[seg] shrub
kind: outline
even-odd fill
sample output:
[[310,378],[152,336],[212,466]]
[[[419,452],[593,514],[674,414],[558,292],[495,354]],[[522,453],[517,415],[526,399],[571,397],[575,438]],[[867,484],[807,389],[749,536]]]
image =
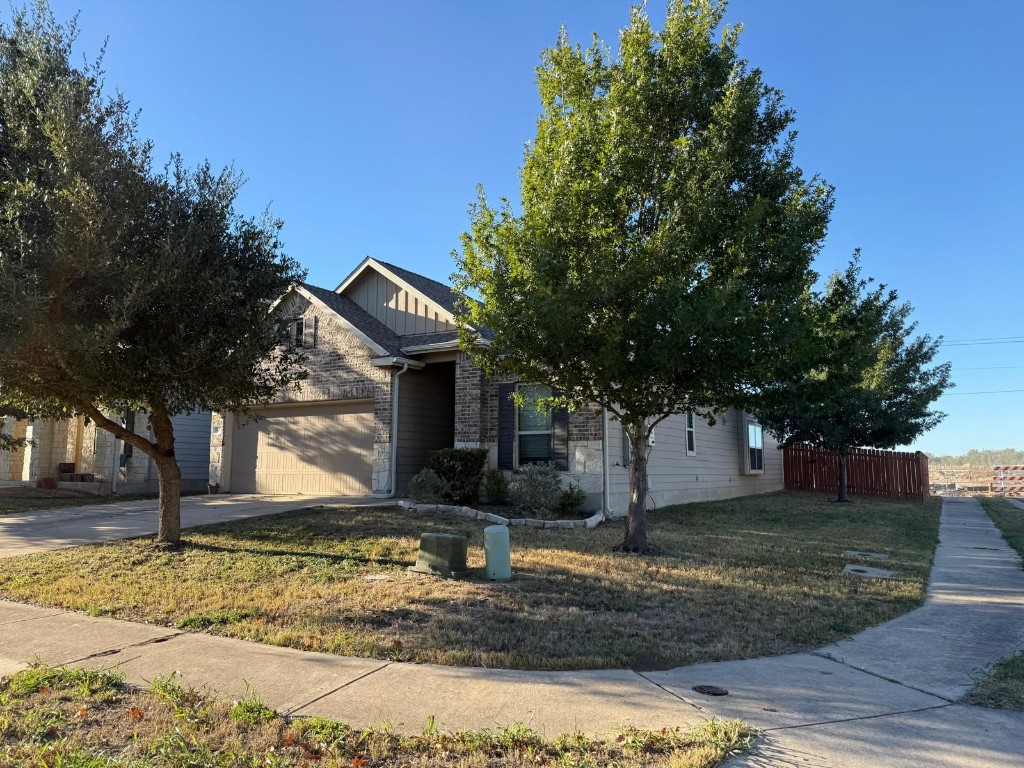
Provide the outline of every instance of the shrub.
[[449,495],[456,504],[474,504],[478,499],[480,487],[488,454],[487,448],[446,448],[431,452],[428,462],[428,467],[448,483],[450,487]]
[[579,485],[575,483],[570,483],[569,488],[561,494],[558,505],[558,511],[565,516],[574,516],[578,514],[586,500],[586,493],[582,491]]
[[487,499],[490,504],[501,505],[507,503],[509,487],[508,482],[503,471],[496,469],[489,469],[484,476],[484,488]]
[[514,475],[509,485],[509,497],[514,505],[526,510],[549,511],[557,509],[561,498],[562,492],[559,473],[552,464],[525,465],[519,472]]
[[432,469],[424,468],[417,473],[410,481],[408,488],[408,496],[415,501],[427,503],[439,503],[450,491],[450,485]]

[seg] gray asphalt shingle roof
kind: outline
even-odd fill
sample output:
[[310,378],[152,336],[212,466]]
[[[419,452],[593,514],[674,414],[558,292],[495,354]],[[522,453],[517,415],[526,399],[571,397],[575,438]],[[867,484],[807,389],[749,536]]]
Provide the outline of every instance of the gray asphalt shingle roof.
[[352,300],[331,290],[305,283],[303,287],[361,332],[386,350],[388,355],[401,356],[403,343],[400,339],[391,329],[364,310]]

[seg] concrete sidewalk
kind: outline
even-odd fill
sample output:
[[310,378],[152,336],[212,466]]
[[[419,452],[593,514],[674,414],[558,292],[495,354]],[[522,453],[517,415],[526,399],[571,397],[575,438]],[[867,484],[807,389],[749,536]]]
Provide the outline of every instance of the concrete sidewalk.
[[[111,540],[156,534],[158,499],[148,500],[104,503],[16,513],[0,516],[0,558]],[[322,504],[345,505],[389,505],[395,502],[362,497],[274,495],[210,495],[186,496],[181,499],[181,524],[185,528],[271,514]]]
[[[940,542],[925,606],[905,616],[813,653],[690,666],[659,673],[622,670],[551,673],[415,665],[302,652],[152,626],[0,602],[0,674],[12,672],[34,655],[49,663],[121,668],[130,682],[144,683],[157,675],[179,670],[190,685],[208,687],[228,695],[242,695],[248,686],[269,705],[287,714],[324,716],[362,727],[390,720],[401,730],[420,731],[430,715],[448,729],[499,727],[519,720],[550,736],[573,728],[603,734],[628,723],[650,728],[697,723],[707,717],[741,718],[765,732],[755,751],[732,762],[733,768],[771,766],[1007,768],[1024,765],[1024,715],[955,704],[981,669],[1024,645],[1024,577],[1018,561],[976,501],[952,498],[944,503]],[[691,690],[697,683],[727,687],[729,696],[708,698]]]

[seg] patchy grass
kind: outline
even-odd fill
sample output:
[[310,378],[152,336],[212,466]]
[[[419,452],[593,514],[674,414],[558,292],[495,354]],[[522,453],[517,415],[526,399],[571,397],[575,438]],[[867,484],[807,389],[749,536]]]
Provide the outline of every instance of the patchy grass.
[[963,699],[964,703],[994,708],[1024,712],[1024,651],[994,665],[989,676],[974,687]]
[[[910,610],[921,603],[937,536],[940,500],[923,503],[860,500],[839,505],[818,494],[781,494],[671,507],[651,514],[649,532],[663,554],[645,558],[610,551],[623,537],[623,522],[608,523],[593,530],[511,529],[514,581],[504,584],[487,582],[480,573],[468,580],[446,581],[411,573],[422,531],[462,532],[470,538],[469,567],[483,568],[482,524],[443,515],[423,517],[395,508],[316,508],[191,530],[183,552],[165,552],[140,539],[6,559],[0,574],[0,597],[163,625],[187,627],[265,643],[345,655],[446,664],[529,669],[664,668],[699,662],[786,653],[820,646]],[[889,552],[896,578],[880,581],[842,575],[846,549]]]
[[44,489],[20,486],[0,487],[0,516],[49,509],[89,505],[105,504],[156,498],[156,495],[132,494],[100,497],[80,491],[57,489]]
[[999,530],[1008,544],[1012,547],[1024,558],[1024,510],[1012,504],[1004,498],[986,496],[976,497]]
[[[964,699],[965,703],[1007,710],[1024,711],[1024,651],[994,665],[989,676],[973,688]],[[1006,541],[1024,558],[1024,511],[1003,498],[987,497],[979,497],[982,506],[1001,532]]]
[[240,703],[220,700],[180,685],[173,677],[156,680],[149,692],[127,688],[118,674],[94,673],[84,688],[81,671],[39,667],[22,672],[0,683],[0,768],[35,766],[42,768],[104,768],[129,765],[133,768],[162,768],[169,766],[300,768],[315,765],[338,768],[522,768],[531,767],[711,768],[750,746],[754,733],[740,722],[709,721],[693,729],[652,731],[628,728],[611,740],[593,739],[577,732],[550,740],[518,723],[496,731],[444,732],[431,721],[419,736],[401,736],[386,726],[358,731],[344,724],[321,719],[288,720],[251,697]]

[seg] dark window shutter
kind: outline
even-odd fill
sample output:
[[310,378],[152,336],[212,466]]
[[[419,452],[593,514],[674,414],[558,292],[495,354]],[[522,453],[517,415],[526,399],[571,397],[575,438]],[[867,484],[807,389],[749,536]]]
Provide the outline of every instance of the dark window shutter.
[[497,461],[498,469],[509,470],[514,469],[515,412],[515,405],[511,397],[515,388],[514,383],[498,384],[498,452]]
[[552,460],[556,469],[560,471],[568,471],[569,467],[568,437],[569,417],[568,409],[559,408],[552,411]]
[[308,349],[312,349],[316,347],[317,335],[317,315],[310,318],[303,318],[303,335],[302,346]]

